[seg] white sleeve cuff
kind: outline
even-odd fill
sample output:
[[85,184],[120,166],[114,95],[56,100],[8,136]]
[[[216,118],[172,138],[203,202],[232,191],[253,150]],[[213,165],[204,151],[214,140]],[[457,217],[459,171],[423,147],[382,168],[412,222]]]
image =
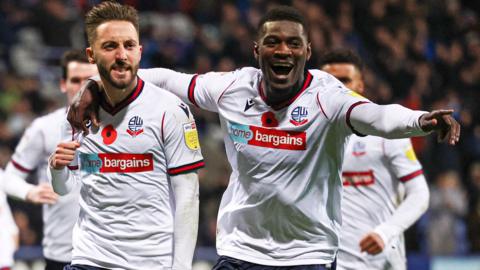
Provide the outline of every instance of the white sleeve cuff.
[[73,183],[70,181],[69,176],[70,178],[69,172],[67,167],[64,168],[60,170],[54,169],[49,166],[48,167],[48,171],[47,176],[48,176],[54,190],[57,194],[62,195],[69,193],[72,188]]
[[383,223],[383,224],[378,225],[374,230],[374,232],[378,234],[382,239],[385,245],[389,245],[388,244],[393,238],[397,236],[401,233],[403,232],[401,228]]

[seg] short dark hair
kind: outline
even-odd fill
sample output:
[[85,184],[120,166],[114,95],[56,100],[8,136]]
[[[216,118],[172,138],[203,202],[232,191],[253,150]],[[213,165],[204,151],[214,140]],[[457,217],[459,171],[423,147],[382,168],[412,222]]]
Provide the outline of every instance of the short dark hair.
[[257,33],[259,37],[261,33],[266,22],[279,21],[290,21],[295,22],[301,24],[303,28],[308,40],[309,32],[309,28],[308,23],[303,14],[302,14],[296,9],[290,6],[281,5],[273,8],[268,11],[261,19],[258,24],[257,29]]
[[138,13],[136,9],[130,6],[126,5],[122,5],[118,3],[111,1],[105,1],[95,6],[86,14],[85,21],[85,25],[88,41],[91,46],[96,38],[96,31],[97,27],[103,23],[116,20],[121,21],[126,21],[131,22],[134,26],[139,35],[139,24]]
[[88,59],[84,50],[74,49],[65,52],[62,56],[60,61],[62,72],[62,77],[63,79],[67,79],[68,73],[68,64],[71,62],[89,63]]
[[364,66],[363,62],[359,56],[354,52],[352,50],[346,49],[336,49],[338,50],[333,50],[326,53],[321,56],[319,62],[319,67],[321,68],[326,65],[328,64],[337,63],[342,63],[351,64],[355,66],[359,71],[362,71]]

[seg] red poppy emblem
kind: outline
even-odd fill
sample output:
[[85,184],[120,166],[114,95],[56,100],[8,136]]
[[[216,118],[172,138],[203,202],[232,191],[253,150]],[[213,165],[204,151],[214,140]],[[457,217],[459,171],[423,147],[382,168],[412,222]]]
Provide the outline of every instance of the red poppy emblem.
[[269,111],[263,114],[261,119],[263,128],[264,127],[277,127],[278,125],[278,121],[276,118],[274,113]]
[[113,143],[116,140],[117,136],[117,132],[113,127],[112,125],[108,125],[103,129],[101,134],[103,139],[103,143],[107,145],[109,145]]

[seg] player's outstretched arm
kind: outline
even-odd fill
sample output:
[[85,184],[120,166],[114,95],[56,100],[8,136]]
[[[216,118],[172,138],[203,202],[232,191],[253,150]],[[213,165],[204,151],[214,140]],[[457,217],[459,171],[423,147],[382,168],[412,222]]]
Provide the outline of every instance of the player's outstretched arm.
[[188,270],[192,268],[193,255],[195,249],[198,230],[199,204],[199,186],[197,173],[191,172],[170,177],[175,197],[175,208],[174,235],[174,256],[172,270]]
[[428,112],[411,110],[400,105],[380,105],[372,103],[365,103],[353,108],[349,120],[354,129],[362,134],[379,136],[391,139],[398,138],[405,138],[417,136],[424,136],[428,134],[432,131],[437,131],[442,142],[446,142],[451,145],[455,145],[459,141],[460,131],[460,125],[452,116],[453,110],[439,110]]
[[68,142],[62,142],[58,144],[56,149],[54,153],[50,156],[49,161],[48,174],[51,178],[52,185],[55,192],[61,195],[67,194],[72,188],[74,184],[74,180],[72,176],[71,178],[67,166],[75,159],[75,153],[77,149],[81,145],[76,141],[70,141]]

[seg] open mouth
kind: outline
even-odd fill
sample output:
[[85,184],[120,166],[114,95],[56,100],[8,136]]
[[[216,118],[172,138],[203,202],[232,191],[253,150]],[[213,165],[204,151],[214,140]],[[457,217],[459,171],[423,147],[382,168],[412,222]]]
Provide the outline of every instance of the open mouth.
[[121,65],[122,64],[114,64],[111,69],[114,71],[121,73],[125,72],[129,70],[130,70],[130,66],[125,64]]
[[271,65],[271,68],[276,75],[288,75],[293,68],[294,67],[292,64],[286,63],[276,63]]
[[118,72],[124,72],[128,70],[129,70],[129,68],[123,67],[115,67],[111,69]]

